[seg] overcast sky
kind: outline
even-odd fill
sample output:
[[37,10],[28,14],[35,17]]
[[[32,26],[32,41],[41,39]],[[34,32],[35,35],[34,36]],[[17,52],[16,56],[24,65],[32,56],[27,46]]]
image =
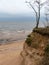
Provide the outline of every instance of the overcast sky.
[[27,13],[28,11],[28,13],[33,11],[31,10],[30,9],[25,2],[25,0],[0,0],[0,12],[10,13],[14,14],[21,13]]
[[26,5],[25,0],[0,0],[0,12],[1,12],[5,13],[3,12],[13,14],[26,13],[32,13],[33,10],[27,6],[27,3]]

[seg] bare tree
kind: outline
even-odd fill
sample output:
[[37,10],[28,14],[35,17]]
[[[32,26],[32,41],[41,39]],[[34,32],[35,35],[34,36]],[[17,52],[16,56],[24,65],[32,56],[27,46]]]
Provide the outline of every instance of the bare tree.
[[49,23],[48,14],[45,13],[45,19],[47,23],[47,25],[45,26],[49,27]]
[[47,4],[45,8],[45,17],[47,24],[48,28],[49,26],[49,1],[47,0]]
[[[25,2],[29,4],[34,11],[35,12],[36,20],[36,27],[37,29],[39,24],[40,18],[40,14],[41,8],[46,4],[46,0],[45,2],[41,2],[41,0],[34,0],[30,1],[29,2],[27,1]],[[33,2],[33,3],[32,4],[32,2]]]

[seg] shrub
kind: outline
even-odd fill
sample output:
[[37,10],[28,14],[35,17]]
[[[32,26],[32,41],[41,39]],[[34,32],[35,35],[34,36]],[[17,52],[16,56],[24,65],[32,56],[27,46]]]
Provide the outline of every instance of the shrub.
[[49,55],[49,44],[48,44],[45,49],[45,53]]
[[49,44],[47,44],[44,51],[45,51],[45,54],[43,59],[41,63],[41,65],[49,65]]
[[28,37],[25,42],[26,42],[28,46],[31,46],[32,42],[32,38],[30,37]]
[[30,33],[27,37],[31,37]]

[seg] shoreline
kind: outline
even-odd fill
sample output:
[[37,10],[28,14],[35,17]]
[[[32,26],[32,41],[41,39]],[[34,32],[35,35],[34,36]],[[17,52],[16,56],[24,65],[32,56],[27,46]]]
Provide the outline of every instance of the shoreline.
[[0,42],[0,46],[3,45],[7,45],[13,43],[20,41],[25,41],[26,38],[21,39],[13,40],[1,43]]
[[3,45],[12,43],[16,42],[20,40],[25,40],[27,36],[31,31],[27,30],[28,31],[23,32],[25,31],[17,31],[19,32],[14,31],[8,32],[10,31],[0,31],[0,46]]

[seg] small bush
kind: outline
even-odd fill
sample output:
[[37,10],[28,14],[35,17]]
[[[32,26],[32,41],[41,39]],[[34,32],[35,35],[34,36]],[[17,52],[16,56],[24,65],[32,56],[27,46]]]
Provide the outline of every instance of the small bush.
[[45,49],[45,53],[49,55],[49,44],[48,44]]
[[49,65],[49,43],[47,46],[46,44],[45,51],[44,49],[45,53],[44,57],[41,63],[41,65]]
[[46,26],[46,28],[49,28],[49,26]]
[[27,37],[31,37],[30,33]]
[[32,38],[30,37],[28,37],[25,42],[26,42],[28,46],[31,46],[32,42]]

